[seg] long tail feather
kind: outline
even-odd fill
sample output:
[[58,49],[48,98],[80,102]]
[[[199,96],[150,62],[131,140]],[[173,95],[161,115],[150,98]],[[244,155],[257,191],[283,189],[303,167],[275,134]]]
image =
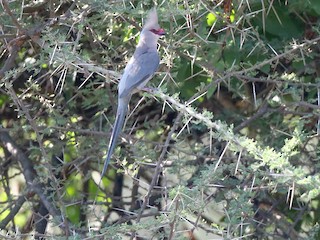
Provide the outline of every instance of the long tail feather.
[[116,118],[113,129],[109,144],[107,156],[105,161],[104,164],[103,170],[101,174],[101,179],[105,174],[107,169],[117,141],[119,135],[123,127],[124,122],[126,115],[130,98],[122,98],[118,100],[118,105]]

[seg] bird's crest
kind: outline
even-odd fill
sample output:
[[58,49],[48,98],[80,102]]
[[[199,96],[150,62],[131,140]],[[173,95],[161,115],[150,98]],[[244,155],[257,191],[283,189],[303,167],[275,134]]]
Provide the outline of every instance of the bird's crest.
[[144,28],[155,28],[159,26],[158,23],[158,18],[156,9],[155,7],[151,9],[149,13],[146,21],[144,25]]

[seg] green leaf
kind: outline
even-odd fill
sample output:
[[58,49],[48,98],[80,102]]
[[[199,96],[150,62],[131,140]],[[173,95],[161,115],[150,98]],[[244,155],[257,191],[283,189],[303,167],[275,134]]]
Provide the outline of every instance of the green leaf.
[[217,20],[217,15],[213,13],[209,12],[211,13],[207,14],[206,18],[207,20],[207,24],[210,28]]
[[[252,21],[255,25],[259,27],[260,33],[265,31],[266,35],[270,40],[275,37],[279,38],[282,40],[286,39],[299,38],[303,35],[304,31],[304,23],[301,19],[296,16],[289,13],[289,8],[285,5],[279,5],[275,3],[271,9],[268,15],[264,15],[260,12]],[[263,20],[265,20],[265,26]]]

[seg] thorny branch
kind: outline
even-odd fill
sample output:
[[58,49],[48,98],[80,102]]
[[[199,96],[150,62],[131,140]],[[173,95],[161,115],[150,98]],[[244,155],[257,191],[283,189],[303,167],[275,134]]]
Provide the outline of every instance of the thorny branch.
[[[170,144],[177,129],[181,124],[183,117],[188,116],[189,122],[184,126],[188,129],[188,123],[192,120],[203,123],[208,129],[215,129],[221,139],[239,146],[245,151],[247,146],[242,145],[243,137],[239,134],[233,135],[268,113],[277,111],[269,107],[268,103],[263,102],[255,113],[231,130],[219,121],[215,121],[192,106],[195,100],[202,96],[211,88],[225,82],[233,77],[245,83],[251,82],[255,83],[259,82],[264,83],[282,84],[286,83],[290,85],[319,88],[319,83],[310,83],[287,81],[279,78],[275,79],[271,77],[253,77],[249,74],[258,70],[265,65],[269,65],[284,58],[289,58],[297,52],[305,50],[311,46],[319,43],[320,36],[294,46],[290,49],[249,67],[238,70],[219,71],[203,58],[198,58],[197,54],[192,55],[180,48],[173,47],[169,41],[162,41],[161,46],[168,52],[174,56],[178,56],[201,68],[201,74],[204,72],[213,79],[211,83],[204,85],[202,89],[185,102],[160,91],[149,91],[149,94],[161,99],[160,101],[169,103],[170,107],[180,113],[174,118],[173,123],[163,145],[159,143],[161,147],[161,153],[158,157],[150,178],[146,178],[150,183],[147,188],[147,192],[144,196],[142,205],[137,214],[120,209],[122,217],[117,221],[112,222],[116,224],[124,223],[133,220],[141,224],[141,218],[159,216],[161,212],[144,213],[148,207],[150,199],[156,191],[155,187],[163,170]],[[7,72],[15,67],[15,61],[22,46],[30,42],[44,49],[50,49],[50,45],[41,38],[43,29],[60,23],[61,19],[70,18],[70,11],[60,16],[57,20],[53,20],[30,29],[24,29],[10,9],[7,1],[2,1],[3,7],[17,30],[17,34],[3,34],[0,39],[11,40],[5,45],[8,56],[0,71],[0,79],[8,84],[6,90],[14,103],[26,119],[36,134],[36,138],[43,158],[48,159],[48,154],[43,145],[43,138],[47,129],[65,133],[70,132],[87,137],[93,135],[97,138],[108,136],[108,133],[91,129],[91,123],[83,126],[80,120],[71,127],[52,126],[48,127],[38,126],[34,115],[33,117],[23,99],[25,92],[31,92],[30,87],[20,95],[10,85],[13,78],[6,76]],[[14,142],[9,135],[10,130],[0,128],[0,137],[1,143],[20,164],[28,186],[28,192],[37,194],[51,215],[58,219],[62,227],[69,228],[69,223],[65,221],[65,216],[57,208],[57,204],[43,191],[47,187],[37,182],[38,178],[30,160]],[[72,71],[89,75],[93,73],[97,73],[109,81],[116,82],[120,75],[117,70],[105,69],[101,64],[85,60],[75,51],[78,46],[82,33],[77,32],[75,42],[73,46],[73,57],[71,61],[62,52],[50,51],[50,59],[68,67],[65,72]],[[4,219],[0,227],[7,225],[9,221],[21,207],[24,201],[29,200],[21,196],[17,200],[8,217]],[[316,112],[320,106],[306,101],[298,101],[287,105],[304,107],[314,110],[313,116],[318,116]],[[195,222],[186,218],[187,222],[194,226],[193,230],[197,227],[204,229],[208,232],[215,232],[205,224],[199,224],[200,218],[200,212]],[[40,11],[49,1],[44,1],[43,3],[26,7],[22,12]],[[126,199],[122,200],[123,196],[116,198],[109,197],[113,203],[120,203],[121,207],[130,204]],[[191,13],[185,19],[192,28],[189,36],[193,37],[197,36],[192,22]],[[176,218],[171,222],[171,230],[169,238],[173,238],[176,225],[180,219]],[[138,199],[140,185],[136,185],[131,199]],[[255,149],[258,158],[263,149],[254,145],[249,147]],[[99,202],[99,206],[111,208],[114,204]],[[139,26],[128,18],[122,17],[138,29]],[[138,234],[136,230],[131,231],[131,240]],[[87,182],[90,171],[86,170],[85,177]],[[105,237],[106,233],[100,233],[95,237]],[[244,160],[240,153],[238,162]],[[176,211],[181,205],[176,202]],[[73,8],[77,4],[76,0],[71,7]],[[73,162],[64,163],[66,167]],[[225,157],[224,159],[234,159],[231,157]],[[137,179],[136,184],[142,184]],[[196,74],[187,78],[192,79]],[[50,16],[54,14],[51,9]],[[94,122],[94,117],[89,120]],[[254,161],[253,156],[249,161]],[[89,205],[93,202],[85,202]],[[219,5],[224,3],[220,0]],[[85,157],[82,161],[87,162]],[[95,41],[100,39],[95,37]],[[121,189],[116,189],[119,193]]]
[[15,161],[19,162],[23,171],[24,176],[30,190],[36,193],[39,197],[52,216],[56,217],[60,223],[60,227],[68,232],[69,230],[67,226],[70,225],[67,221],[64,216],[62,216],[60,211],[55,207],[50,199],[45,193],[43,189],[45,189],[44,185],[38,181],[37,177],[36,172],[32,163],[25,155],[19,147],[15,143],[9,135],[8,133],[4,132],[0,132],[0,139],[1,145],[5,147],[7,151],[11,154]]

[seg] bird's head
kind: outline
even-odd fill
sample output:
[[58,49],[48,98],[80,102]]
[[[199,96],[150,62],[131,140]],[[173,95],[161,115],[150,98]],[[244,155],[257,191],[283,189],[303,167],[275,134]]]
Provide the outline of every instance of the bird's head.
[[159,36],[165,35],[165,33],[164,29],[160,28],[159,24],[158,23],[158,18],[156,8],[153,8],[149,13],[146,21],[143,27],[143,31],[149,31]]

